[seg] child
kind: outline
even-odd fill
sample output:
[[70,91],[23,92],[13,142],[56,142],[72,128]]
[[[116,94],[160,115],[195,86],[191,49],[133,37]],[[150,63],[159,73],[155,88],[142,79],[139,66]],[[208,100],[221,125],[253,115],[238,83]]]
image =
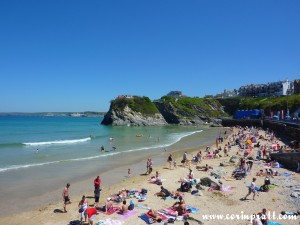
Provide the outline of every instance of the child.
[[128,169],[128,177],[132,176],[131,175],[131,171],[129,167]]

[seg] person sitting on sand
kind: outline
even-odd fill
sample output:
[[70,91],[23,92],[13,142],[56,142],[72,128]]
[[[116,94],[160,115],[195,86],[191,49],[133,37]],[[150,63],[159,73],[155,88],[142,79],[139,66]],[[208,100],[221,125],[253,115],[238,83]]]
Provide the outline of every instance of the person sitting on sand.
[[192,170],[193,169],[189,169],[188,179],[191,180],[195,179],[194,178],[194,174]]
[[158,195],[157,196],[165,198],[170,196],[171,194],[169,191],[162,186],[161,185],[161,189],[160,192],[159,192],[154,195]]
[[181,204],[185,204],[185,202],[182,196],[179,196],[179,201],[175,202],[173,205],[174,208],[175,206]]
[[122,208],[121,206],[120,213],[123,214],[124,214],[128,212],[128,206],[126,204],[126,200],[124,200],[123,203]]
[[261,221],[263,225],[268,225],[268,223],[269,219],[267,214],[268,214],[266,209],[264,209],[266,208],[262,209],[261,215],[260,219],[261,217]]
[[107,212],[113,209],[113,204],[114,202],[112,198],[108,198],[106,203],[105,204],[105,212]]
[[158,222],[161,222],[162,220],[161,216],[159,216],[158,212],[155,210],[151,209],[147,212],[147,216],[148,215],[153,219]]
[[256,173],[256,176],[265,176],[264,172],[262,171],[264,170],[260,170],[260,171]]
[[178,216],[182,216],[186,211],[186,206],[185,202],[182,197],[179,197],[179,201],[174,203],[173,206],[174,210],[176,211]]
[[127,197],[129,193],[129,190],[127,190],[124,188],[119,192],[118,196],[120,197],[119,202],[125,200]]
[[257,213],[259,214],[253,214],[253,219],[251,224],[254,225],[263,225],[260,218],[261,217],[261,213]]

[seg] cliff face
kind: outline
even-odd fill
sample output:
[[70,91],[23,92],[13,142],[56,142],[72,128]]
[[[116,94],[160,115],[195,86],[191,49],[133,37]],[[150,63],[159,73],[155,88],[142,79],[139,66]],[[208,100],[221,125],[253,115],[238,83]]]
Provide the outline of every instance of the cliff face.
[[121,99],[112,101],[109,111],[106,114],[101,124],[107,125],[122,126],[157,126],[166,125],[167,123],[163,117],[159,112],[153,103],[147,98],[134,97],[133,99]]
[[225,116],[227,114],[223,111],[223,107],[219,103],[215,101],[210,99],[190,98],[181,98],[177,100],[170,98],[166,97],[160,102],[154,102],[160,112],[168,123],[173,124],[188,125],[210,123],[216,125],[221,125],[221,120],[216,118],[221,116]]
[[209,123],[215,126],[221,125],[221,121],[218,117],[226,115],[223,110],[222,106],[217,102],[211,99],[189,98],[184,98],[176,100],[175,99],[166,97],[155,103],[151,102],[149,98],[145,97],[134,97],[132,98],[125,98],[113,100],[109,110],[101,123],[106,125],[129,126],[153,126],[170,124],[191,125]]

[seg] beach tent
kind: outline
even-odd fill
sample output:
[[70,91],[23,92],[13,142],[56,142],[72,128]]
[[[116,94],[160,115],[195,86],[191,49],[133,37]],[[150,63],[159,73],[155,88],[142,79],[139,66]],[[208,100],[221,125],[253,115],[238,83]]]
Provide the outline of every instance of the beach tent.
[[251,145],[252,143],[253,142],[249,139],[248,141],[247,139],[247,143]]

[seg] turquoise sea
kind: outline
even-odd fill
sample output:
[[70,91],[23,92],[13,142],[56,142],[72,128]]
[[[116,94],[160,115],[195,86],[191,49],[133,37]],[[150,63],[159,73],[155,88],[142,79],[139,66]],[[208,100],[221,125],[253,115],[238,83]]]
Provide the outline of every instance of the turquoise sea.
[[[84,185],[85,181],[94,176],[108,174],[106,179],[103,183],[107,185],[112,184],[114,180],[123,179],[127,172],[115,170],[121,167],[131,167],[133,176],[141,173],[141,167],[136,166],[138,162],[146,165],[146,159],[151,156],[154,160],[154,165],[160,164],[165,161],[170,151],[176,151],[181,149],[207,145],[218,135],[218,129],[205,126],[173,126],[151,127],[119,127],[105,126],[100,124],[103,118],[99,117],[45,117],[23,116],[0,116],[0,196],[1,200],[0,207],[5,205],[5,210],[1,210],[0,215],[11,209],[22,210],[14,202],[31,199],[27,204],[27,208],[36,207],[42,202],[50,202],[60,199],[60,191],[67,181],[73,183],[72,190],[74,194],[80,194],[92,189],[92,185]],[[104,151],[99,150],[104,146]],[[112,174],[107,173],[114,170]]]

